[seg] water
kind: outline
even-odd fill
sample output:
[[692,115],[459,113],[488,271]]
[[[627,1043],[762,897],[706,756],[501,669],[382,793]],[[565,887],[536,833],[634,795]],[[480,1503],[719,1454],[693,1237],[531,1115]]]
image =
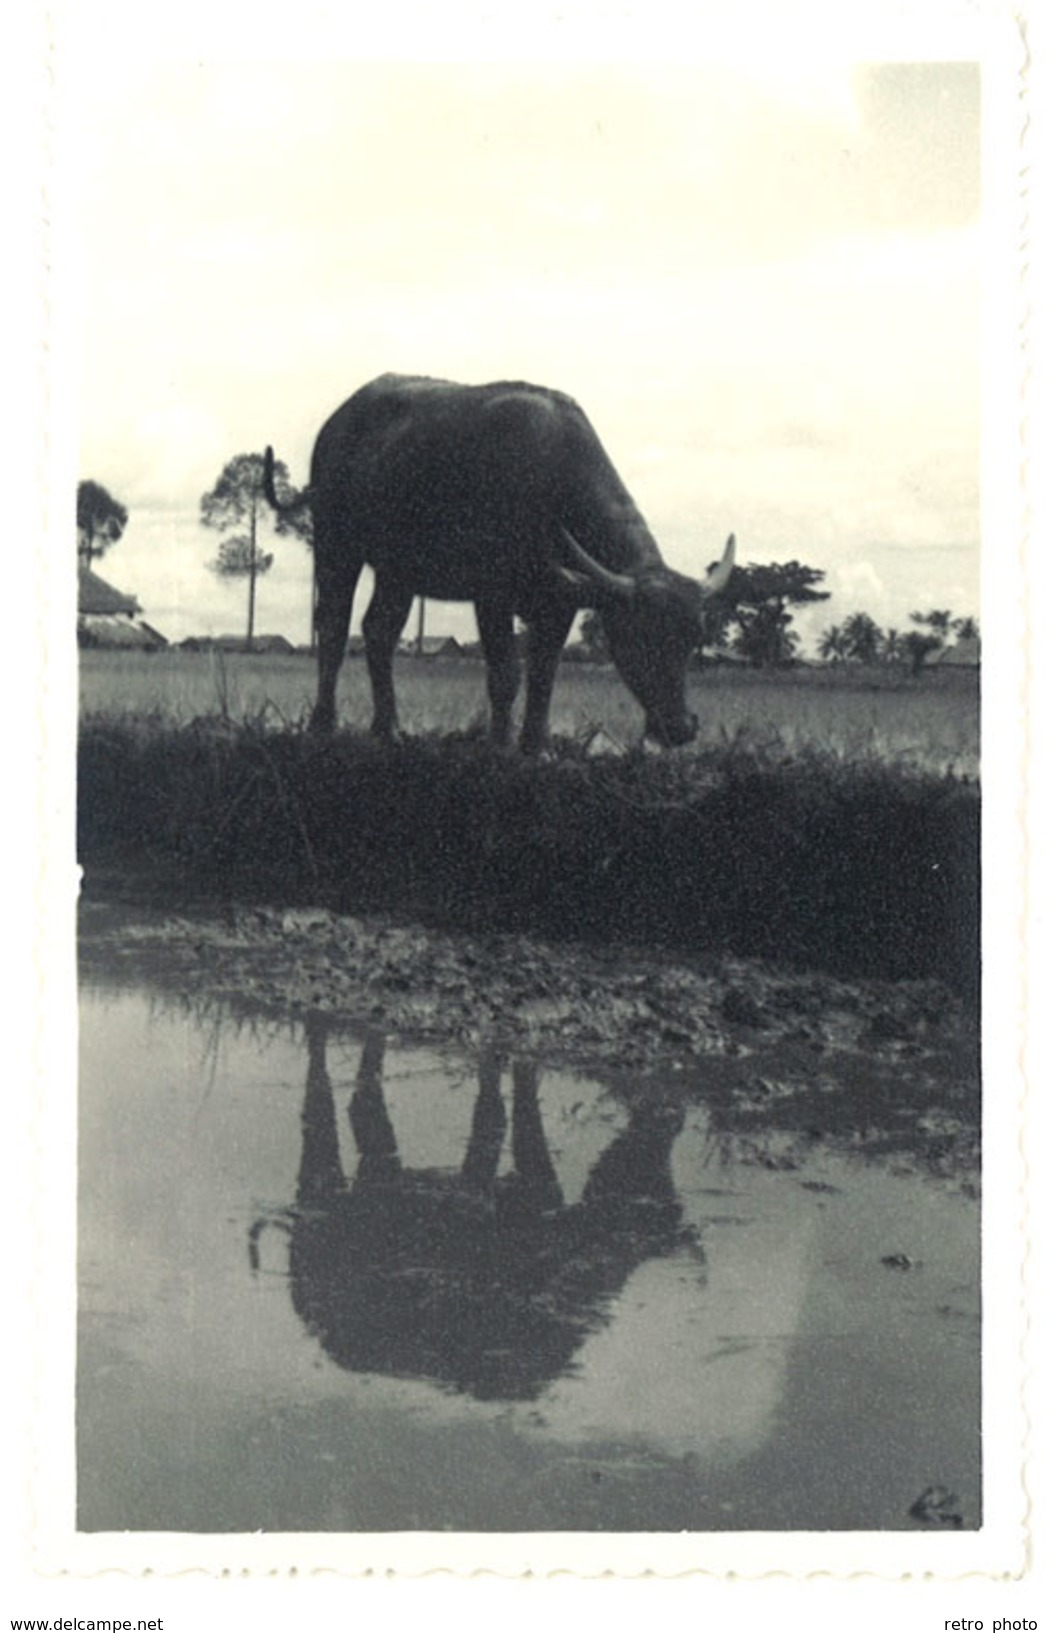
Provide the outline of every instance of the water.
[[978,1209],[961,1186],[819,1143],[791,1147],[790,1166],[695,1087],[614,1085],[525,1062],[395,1047],[376,1032],[335,1029],[318,1016],[292,1027],[96,988],[82,999],[78,1525],[81,1530],[234,1531],[908,1529],[920,1494],[939,1487],[928,1513],[980,1523]]

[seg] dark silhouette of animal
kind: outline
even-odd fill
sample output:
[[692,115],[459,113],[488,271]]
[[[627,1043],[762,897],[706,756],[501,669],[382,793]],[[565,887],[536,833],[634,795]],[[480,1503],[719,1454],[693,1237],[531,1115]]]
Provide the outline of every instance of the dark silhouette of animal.
[[637,1099],[628,1124],[598,1158],[577,1204],[565,1206],[542,1126],[536,1067],[525,1061],[512,1064],[512,1173],[496,1177],[508,1120],[501,1092],[502,1064],[492,1052],[482,1056],[468,1147],[458,1171],[404,1169],[383,1094],[384,1041],[378,1033],[367,1036],[348,1114],[360,1161],[351,1186],[346,1180],[339,1154],[333,1093],[326,1063],[327,1019],[314,1013],[307,1018],[308,1062],[296,1204],[285,1215],[258,1220],[251,1232],[251,1263],[258,1268],[260,1238],[267,1225],[278,1224],[289,1233],[289,1290],[298,1315],[335,1363],[348,1370],[435,1381],[484,1399],[531,1400],[564,1371],[584,1338],[607,1318],[612,1300],[638,1265],[687,1244],[702,1262],[694,1231],[683,1225],[670,1171],[670,1152],[683,1123],[683,1109],[655,1098]]
[[[614,663],[645,711],[645,733],[664,747],[692,741],[698,722],[685,706],[685,668],[702,635],[703,602],[724,588],[732,570],[735,538],[730,538],[721,562],[702,583],[666,567],[654,539],[579,405],[560,392],[518,382],[472,386],[389,374],[361,388],[327,420],[315,440],[308,497],[312,505],[319,675],[313,726],[324,733],[334,727],[337,674],[343,659],[356,584],[365,563],[375,571],[375,589],[363,622],[377,736],[391,739],[397,731],[392,658],[415,596],[473,603],[487,667],[492,736],[497,745],[506,745],[520,677],[513,617],[528,625],[526,704],[521,739],[523,752],[538,753],[546,740],[554,675],[574,617],[581,608],[599,608]],[[273,453],[266,448],[264,474],[265,497],[281,511],[273,484]]]

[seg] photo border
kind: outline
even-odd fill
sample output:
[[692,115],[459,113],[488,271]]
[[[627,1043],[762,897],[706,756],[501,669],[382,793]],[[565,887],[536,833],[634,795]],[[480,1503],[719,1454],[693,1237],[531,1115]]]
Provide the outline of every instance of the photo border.
[[[77,1533],[73,1524],[74,1270],[76,1006],[73,940],[77,878],[73,855],[76,655],[71,640],[74,592],[66,572],[69,505],[75,470],[76,251],[70,224],[71,181],[62,158],[63,101],[77,72],[77,30],[67,18],[49,25],[51,151],[45,158],[50,221],[44,321],[48,391],[43,539],[36,571],[38,618],[42,633],[42,781],[38,809],[43,851],[33,906],[36,940],[32,1234],[36,1269],[29,1304],[34,1353],[32,1562],[36,1574],[226,1572],[271,1573],[573,1575],[857,1576],[951,1579],[1020,1577],[1029,1567],[1031,1518],[1025,1476],[1029,1430],[1023,1402],[1028,1383],[1023,1275],[1030,1199],[1022,1054],[1030,1044],[1024,937],[1030,837],[1025,815],[1033,618],[1028,602],[1030,525],[1023,483],[1026,365],[1021,336],[1026,311],[1027,227],[1023,185],[1028,64],[1024,26],[1001,8],[936,7],[909,18],[877,6],[854,26],[861,54],[875,37],[908,41],[878,60],[979,59],[984,72],[985,275],[982,342],[984,889],[984,1372],[985,1524],[977,1533],[522,1533],[270,1534]],[[593,52],[593,18],[606,8],[613,16],[596,53],[602,57],[680,55],[680,38],[654,16],[574,2],[501,25],[477,7],[455,6],[475,54],[534,60]],[[399,39],[406,8],[420,25],[416,49],[433,60],[460,61],[464,37],[419,7],[397,7]],[[375,38],[351,42],[357,56],[384,56],[393,19],[387,15]],[[848,27],[835,13],[828,31],[841,52]],[[171,27],[184,30],[166,49],[186,48],[190,33],[185,16]],[[228,50],[221,12],[205,29]],[[306,30],[296,48],[308,56],[317,39]],[[676,27],[696,47],[676,6]],[[319,26],[339,27],[325,11]]]

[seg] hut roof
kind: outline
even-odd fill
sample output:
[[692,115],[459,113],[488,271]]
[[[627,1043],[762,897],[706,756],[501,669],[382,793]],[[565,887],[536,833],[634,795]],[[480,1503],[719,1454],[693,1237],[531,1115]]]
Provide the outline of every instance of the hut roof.
[[930,665],[939,666],[979,668],[981,662],[981,641],[979,637],[966,637],[957,640],[950,646],[932,655],[928,661]]
[[114,588],[88,567],[81,565],[78,569],[78,612],[82,615],[107,616],[134,616],[142,609],[134,597],[125,595]]
[[143,622],[116,615],[87,614],[78,617],[78,640],[82,646],[102,648],[153,649],[167,644],[164,637]]

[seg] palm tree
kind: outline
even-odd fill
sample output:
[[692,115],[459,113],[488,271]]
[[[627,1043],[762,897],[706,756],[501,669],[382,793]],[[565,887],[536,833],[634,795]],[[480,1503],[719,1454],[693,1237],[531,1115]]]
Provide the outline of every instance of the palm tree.
[[890,664],[898,662],[904,657],[903,640],[898,631],[893,627],[884,631],[881,642],[880,655],[883,662]]
[[912,621],[927,628],[931,633],[937,635],[943,643],[950,632],[953,622],[952,613],[948,610],[934,610],[927,613],[915,612],[911,614]]
[[826,661],[839,662],[847,657],[847,642],[841,626],[835,624],[827,628],[820,637],[817,650],[819,657]]
[[875,660],[881,640],[881,631],[875,622],[867,613],[855,612],[845,622],[842,632],[846,645],[847,655],[860,663],[869,664]]

